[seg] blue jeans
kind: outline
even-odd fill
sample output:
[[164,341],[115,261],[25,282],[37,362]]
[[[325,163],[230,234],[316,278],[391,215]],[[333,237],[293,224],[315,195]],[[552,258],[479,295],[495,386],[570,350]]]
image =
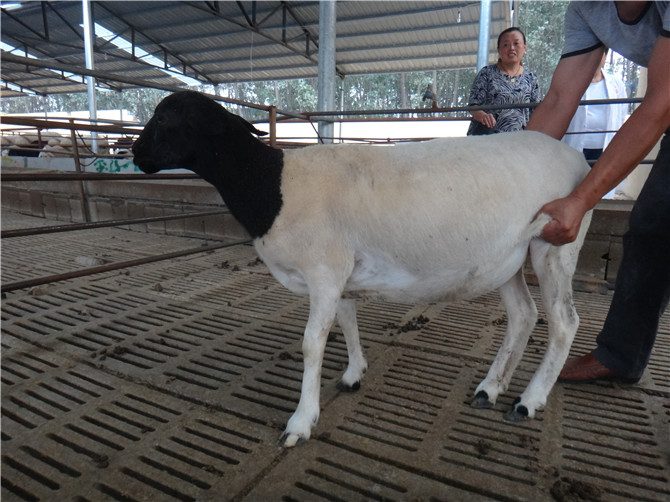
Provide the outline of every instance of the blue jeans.
[[615,290],[608,314],[602,330],[596,340],[598,346],[592,354],[605,366],[622,378],[636,380],[641,377],[648,363],[655,340],[660,318],[668,304],[670,296],[670,128],[662,140],[660,150],[647,180],[630,215],[629,229],[623,238],[623,259],[617,275]]

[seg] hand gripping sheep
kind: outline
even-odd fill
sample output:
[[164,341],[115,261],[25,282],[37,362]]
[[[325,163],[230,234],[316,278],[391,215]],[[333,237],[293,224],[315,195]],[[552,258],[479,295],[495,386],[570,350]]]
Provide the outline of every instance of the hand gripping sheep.
[[545,202],[568,195],[589,170],[582,156],[571,148],[538,132],[521,132],[482,137],[453,138],[393,146],[333,145],[282,151],[268,147],[253,136],[262,132],[201,94],[185,90],[169,96],[160,103],[133,148],[136,163],[146,174],[173,168],[189,168],[216,187],[232,213],[252,236],[257,252],[273,274],[288,290],[309,296],[310,308],[303,343],[304,370],[300,401],[280,441],[288,448],[308,439],[318,419],[321,366],[329,331],[336,317],[346,338],[349,361],[338,387],[356,391],[367,366],[361,347],[356,319],[355,298],[380,297],[397,302],[435,302],[472,298],[498,288],[508,315],[507,335],[486,377],[476,388],[473,407],[490,408],[507,388],[537,319],[537,310],[522,276],[522,266],[529,252],[539,281],[549,326],[547,353],[529,384],[505,418],[512,420],[530,418],[543,407],[567,355],[579,322],[573,305],[571,281],[591,215],[587,214],[576,242],[556,248],[538,237],[549,216],[534,217]]

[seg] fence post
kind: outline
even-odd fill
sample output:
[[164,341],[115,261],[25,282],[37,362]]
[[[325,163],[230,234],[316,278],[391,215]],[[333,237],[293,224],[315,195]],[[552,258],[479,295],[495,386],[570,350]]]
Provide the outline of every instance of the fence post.
[[[82,215],[86,223],[90,222],[91,220],[90,212],[84,182],[83,180],[79,180],[78,185]],[[70,125],[71,137],[75,167],[77,173],[83,173],[81,166],[77,141],[75,130],[74,121],[73,119],[69,119]]]
[[276,106],[270,106],[269,111],[269,127],[270,131],[269,132],[270,136],[269,139],[269,143],[272,148],[276,147],[276,140],[277,138],[276,127],[277,111]]

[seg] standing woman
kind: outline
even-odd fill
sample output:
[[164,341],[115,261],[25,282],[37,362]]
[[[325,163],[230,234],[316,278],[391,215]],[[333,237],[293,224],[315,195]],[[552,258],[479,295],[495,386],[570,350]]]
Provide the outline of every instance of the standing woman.
[[[596,105],[579,105],[562,141],[582,152],[587,161],[596,161],[603,152],[625,120],[628,108],[627,103]],[[616,75],[603,71],[608,51],[604,51],[599,66],[582,98],[583,101],[628,98],[624,84]],[[622,186],[622,182],[604,196],[603,198],[614,198],[618,189]]]
[[[587,160],[597,160],[625,120],[629,104],[621,103],[619,104],[595,105],[579,105],[562,141],[582,152]],[[604,51],[599,66],[582,98],[583,101],[628,98],[624,83],[614,74],[603,71],[608,52]]]
[[[498,38],[498,48],[499,58],[496,64],[483,67],[475,78],[471,90],[469,101],[469,106],[498,105],[510,105],[526,103],[539,103],[542,99],[536,76],[524,69],[522,60],[526,50],[526,39],[524,33],[517,27],[512,27],[501,32]],[[488,112],[481,110],[471,112],[473,119],[468,130],[468,135],[477,135],[516,131],[524,129],[530,118],[532,110],[528,108],[505,108]]]

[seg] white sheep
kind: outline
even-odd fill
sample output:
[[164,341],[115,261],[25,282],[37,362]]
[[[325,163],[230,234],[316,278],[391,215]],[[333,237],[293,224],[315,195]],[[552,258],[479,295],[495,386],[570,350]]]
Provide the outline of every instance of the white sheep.
[[286,448],[308,439],[318,418],[321,366],[329,331],[336,317],[346,338],[349,362],[338,387],[356,391],[367,366],[358,337],[355,298],[379,297],[398,302],[435,302],[472,298],[498,288],[508,316],[507,334],[494,362],[475,392],[473,407],[490,408],[507,388],[538,316],[524,279],[522,269],[528,250],[541,287],[549,328],[547,351],[531,382],[505,417],[510,420],[530,418],[543,406],[565,360],[579,322],[573,305],[571,281],[591,215],[585,217],[577,242],[556,248],[537,237],[549,216],[534,217],[545,202],[568,195],[588,171],[588,165],[577,151],[538,132],[518,132],[484,137],[450,138],[395,146],[331,145],[284,151],[269,148],[250,134],[261,134],[253,126],[203,95],[185,90],[163,99],[133,148],[136,163],[146,174],[173,168],[189,168],[217,187],[228,207],[253,238],[256,250],[273,274],[288,290],[309,296],[310,310],[303,342],[304,370],[300,401],[280,440]]
[[66,148],[61,145],[56,141],[50,139],[49,144],[44,146],[39,154],[39,157],[44,158],[65,158],[72,157],[72,152],[70,149]]

